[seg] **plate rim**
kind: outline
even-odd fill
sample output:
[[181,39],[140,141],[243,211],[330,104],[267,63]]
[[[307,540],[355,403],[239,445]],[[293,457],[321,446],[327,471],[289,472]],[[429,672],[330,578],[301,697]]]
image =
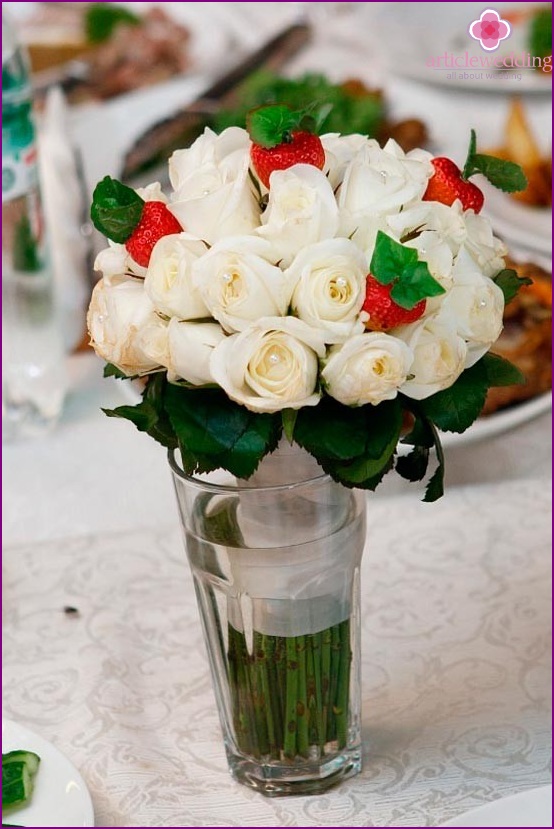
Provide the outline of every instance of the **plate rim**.
[[[58,756],[71,767],[72,773],[81,787],[83,820],[79,825],[83,827],[95,827],[95,822],[94,807],[89,789],[82,775],[65,753],[61,750],[51,741],[21,723],[3,715],[2,718],[2,741],[4,750],[5,731],[12,729],[19,731],[23,735],[29,735],[22,738],[29,739],[30,742],[34,741],[38,744],[37,753],[40,752],[40,744],[44,745],[48,751]],[[18,817],[25,814],[25,807],[20,811],[14,811],[13,815]]]
[[[543,792],[546,796],[547,791],[550,791],[550,797],[552,797],[552,784],[546,784],[542,786],[538,786],[527,789],[508,795],[500,797],[464,812],[445,823],[440,825],[442,827],[460,827],[468,824],[461,824],[459,821],[481,817],[484,810],[496,810],[498,804],[509,804],[514,801],[525,800],[531,795],[536,795]],[[494,824],[488,824],[490,827]]]

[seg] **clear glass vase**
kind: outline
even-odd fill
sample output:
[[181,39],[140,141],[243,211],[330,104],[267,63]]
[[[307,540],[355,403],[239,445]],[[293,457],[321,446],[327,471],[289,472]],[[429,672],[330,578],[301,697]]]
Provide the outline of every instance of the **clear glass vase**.
[[172,452],[170,457],[188,560],[192,570],[230,771],[236,780],[269,796],[318,793],[361,770],[359,570],[365,538],[365,499],[362,493],[335,484],[300,448],[281,445],[277,451],[263,460],[255,475],[244,481],[221,471],[197,478],[185,475]]

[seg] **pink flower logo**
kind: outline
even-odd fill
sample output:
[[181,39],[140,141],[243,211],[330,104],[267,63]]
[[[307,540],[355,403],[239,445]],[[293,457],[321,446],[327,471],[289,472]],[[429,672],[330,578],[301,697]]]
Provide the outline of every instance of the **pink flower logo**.
[[501,42],[510,36],[511,32],[511,28],[509,23],[501,18],[500,14],[495,9],[486,9],[481,13],[480,18],[471,23],[469,29],[469,33],[472,38],[479,41],[482,48],[487,51],[492,51],[496,50]]

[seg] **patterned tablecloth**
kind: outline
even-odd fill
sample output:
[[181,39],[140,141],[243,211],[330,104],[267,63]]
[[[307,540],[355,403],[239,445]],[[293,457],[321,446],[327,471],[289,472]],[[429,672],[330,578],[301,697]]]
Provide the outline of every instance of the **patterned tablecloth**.
[[[368,501],[368,541],[362,568],[363,772],[326,795],[269,800],[233,782],[228,774],[190,576],[176,524],[159,531],[149,528],[9,546],[4,553],[4,714],[53,741],[78,766],[92,794],[98,826],[434,826],[480,803],[549,782],[550,620],[550,486],[545,478],[453,490],[432,507],[405,496]],[[66,616],[63,606],[77,606],[79,615]]]

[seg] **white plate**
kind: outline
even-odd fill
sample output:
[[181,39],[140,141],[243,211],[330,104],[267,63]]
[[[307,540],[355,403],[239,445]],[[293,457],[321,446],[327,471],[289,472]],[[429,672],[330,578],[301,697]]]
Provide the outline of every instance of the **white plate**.
[[552,827],[552,786],[545,786],[498,800],[480,807],[444,824],[445,827]]
[[[454,89],[471,89],[476,91],[520,93],[537,93],[552,94],[551,75],[540,71],[514,70],[522,75],[519,81],[508,77],[496,78],[487,78],[487,73],[508,76],[512,73],[489,70],[455,69],[456,77],[452,79],[452,70],[434,69],[426,63],[428,59],[443,56],[445,51],[461,57],[467,51],[470,57],[475,56],[479,59],[501,57],[513,52],[517,55],[528,52],[526,26],[521,24],[512,26],[512,35],[493,53],[485,52],[468,33],[469,26],[487,6],[485,2],[441,3],[434,2],[420,3],[399,2],[382,4],[383,8],[375,22],[382,50],[382,56],[391,72],[421,81]],[[519,10],[526,5],[522,2],[506,2],[490,5],[502,15],[502,11]],[[550,5],[537,2],[535,6]],[[470,75],[481,75],[478,79]]]
[[532,207],[513,200],[510,196],[493,187],[481,179],[479,185],[485,194],[485,204],[484,213],[490,220],[494,230],[507,243],[510,248],[520,246],[549,258],[552,256],[552,209],[547,207]]
[[42,759],[35,780],[35,788],[30,805],[7,812],[2,818],[6,821],[25,826],[56,827],[94,827],[94,814],[90,795],[80,774],[70,762],[54,745],[15,722],[2,719],[2,751],[6,753],[13,750],[27,750],[35,752]]

